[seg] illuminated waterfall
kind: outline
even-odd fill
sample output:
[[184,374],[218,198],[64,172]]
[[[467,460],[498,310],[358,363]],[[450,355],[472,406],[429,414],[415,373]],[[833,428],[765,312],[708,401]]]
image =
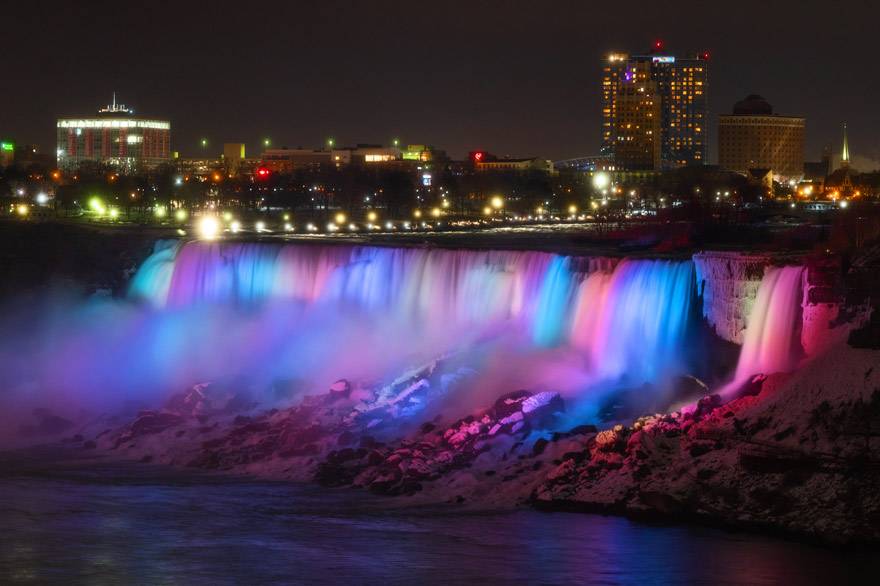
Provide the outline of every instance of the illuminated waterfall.
[[[103,406],[125,402],[147,407],[196,382],[221,381],[262,392],[280,381],[296,381],[301,392],[320,392],[341,376],[373,385],[436,357],[454,353],[460,366],[475,374],[470,392],[477,407],[512,389],[553,390],[588,402],[616,389],[659,388],[674,375],[694,372],[699,319],[694,263],[690,260],[614,259],[556,255],[543,252],[374,247],[343,244],[293,244],[214,242],[160,242],[132,279],[127,299],[53,300],[16,319],[29,325],[0,341],[0,366],[8,376],[7,391],[45,400],[68,399],[70,404]],[[799,269],[769,270],[742,355],[741,373],[789,367],[797,325]]]
[[741,380],[752,375],[788,371],[794,368],[802,353],[799,340],[802,293],[803,267],[792,266],[779,268],[769,268],[762,279],[754,307],[750,315],[743,345],[735,374],[735,380]]
[[[134,279],[131,296],[148,298],[155,306],[173,309],[213,305],[245,307],[282,303],[360,311],[380,318],[403,322],[429,336],[459,328],[501,323],[514,324],[527,331],[534,346],[546,348],[569,344],[582,351],[594,376],[600,379],[629,378],[639,383],[679,367],[694,293],[694,270],[691,261],[626,260],[618,264],[612,259],[567,257],[538,252],[404,249],[339,245],[274,245],[250,243],[190,243],[178,249],[159,247]],[[170,256],[176,252],[171,275],[166,272]]]

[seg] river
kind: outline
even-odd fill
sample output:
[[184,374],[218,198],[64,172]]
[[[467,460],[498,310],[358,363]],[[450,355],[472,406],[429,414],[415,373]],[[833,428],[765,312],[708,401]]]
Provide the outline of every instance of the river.
[[354,490],[326,491],[314,487],[185,473],[151,466],[76,459],[29,453],[0,455],[0,575],[2,583],[179,584],[482,584],[848,584],[866,581],[880,569],[880,559],[875,553],[840,551],[752,534],[683,525],[644,524],[616,517],[524,510],[479,513],[456,505],[430,509],[408,506],[404,497],[390,500]]

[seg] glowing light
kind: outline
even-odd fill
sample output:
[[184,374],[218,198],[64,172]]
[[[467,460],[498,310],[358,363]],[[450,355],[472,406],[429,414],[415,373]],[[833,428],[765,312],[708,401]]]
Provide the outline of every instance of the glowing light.
[[231,212],[227,211],[223,212],[222,216],[224,221],[229,222],[233,220],[233,216]]
[[233,233],[238,233],[241,229],[241,224],[238,220],[233,220],[230,224],[230,231]]
[[592,183],[594,187],[599,190],[606,189],[610,184],[611,179],[609,174],[605,172],[599,172],[594,175],[592,179]]
[[21,204],[16,207],[16,209],[17,213],[22,216],[24,216],[28,215],[29,211],[29,207],[25,204]]
[[544,209],[542,206],[538,206],[536,209],[536,214],[540,216],[541,215],[543,215],[545,210]]
[[255,228],[257,232],[262,232],[266,230],[266,226],[264,221],[257,221],[255,224]]
[[376,212],[372,211],[371,211],[367,213],[367,218],[370,222],[374,222],[377,220],[378,216]]
[[493,208],[497,209],[501,209],[504,205],[504,201],[502,197],[498,196],[495,196],[491,198],[490,203]]
[[422,216],[422,211],[418,209],[414,210],[413,214],[415,218],[421,218]]
[[282,217],[284,221],[289,221],[290,219],[290,214],[288,213],[284,213]]
[[350,231],[357,231],[358,229],[356,225],[352,223],[348,226]]
[[154,211],[155,216],[159,218],[163,218],[166,216],[167,212],[165,207],[156,207]]
[[449,200],[444,199],[441,204],[444,209],[446,209],[450,207],[450,203]]
[[437,216],[438,218],[441,214],[441,209],[436,207],[431,210],[431,215],[436,218]]
[[394,225],[393,223],[389,221],[390,222],[386,222],[385,227],[388,230],[392,230],[394,229]]
[[116,208],[111,208],[109,211],[109,216],[113,219],[114,219],[118,218],[119,214],[119,210]]
[[180,222],[182,222],[186,220],[188,216],[187,212],[186,211],[182,209],[178,209],[175,213],[175,219]]
[[268,168],[264,167],[259,167],[256,171],[256,175],[257,175],[259,179],[264,179],[268,178],[270,174],[270,170]]
[[573,214],[572,215],[577,213],[577,206],[573,205],[568,206],[568,210],[569,214]]
[[288,222],[289,223],[285,223],[284,226],[285,231],[293,231],[293,226],[292,224]]
[[198,234],[202,239],[211,240],[215,239],[218,237],[220,230],[220,224],[215,216],[204,216],[199,220],[198,227]]
[[334,220],[337,225],[341,225],[345,223],[347,219],[346,215],[343,213],[337,213],[335,216]]
[[492,210],[491,207],[487,206],[486,205],[483,209],[483,214],[487,216],[491,215],[492,214]]
[[38,204],[40,205],[44,205],[49,202],[48,201],[49,199],[47,194],[43,192],[39,192],[41,193],[38,193],[35,199]]
[[848,201],[844,200],[843,200],[839,202],[839,207],[843,209],[847,208],[848,206]]

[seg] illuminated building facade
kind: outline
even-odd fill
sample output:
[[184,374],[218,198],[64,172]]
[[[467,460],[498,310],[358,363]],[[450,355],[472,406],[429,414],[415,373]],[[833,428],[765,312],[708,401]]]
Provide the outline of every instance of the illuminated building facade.
[[297,169],[304,168],[317,167],[331,162],[331,152],[327,150],[278,148],[279,149],[268,149],[263,152],[261,158],[261,164],[275,173],[289,173]]
[[65,171],[75,171],[82,163],[91,162],[108,165],[124,173],[150,169],[170,161],[170,122],[133,116],[134,112],[125,106],[117,103],[114,96],[113,103],[101,109],[95,118],[65,118],[57,120],[57,163],[59,168]]
[[0,141],[0,168],[12,165],[14,161],[15,144],[10,141]]
[[680,58],[665,52],[659,40],[647,54],[641,55],[614,53],[607,56],[602,75],[602,153],[611,156],[616,166],[625,170],[651,170],[670,169],[684,166],[707,164],[708,154],[707,126],[708,118],[708,53],[686,58]]
[[804,152],[805,118],[774,115],[771,105],[760,96],[751,95],[734,105],[733,114],[719,116],[718,139],[719,166],[723,169],[744,173],[755,168],[770,168],[774,176],[789,179],[800,179],[804,174]]

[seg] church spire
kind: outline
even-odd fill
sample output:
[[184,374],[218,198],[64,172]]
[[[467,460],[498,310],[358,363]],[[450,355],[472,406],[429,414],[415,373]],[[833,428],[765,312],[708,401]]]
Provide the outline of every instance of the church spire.
[[847,131],[847,125],[845,122],[843,125],[843,145],[841,159],[841,166],[848,167],[850,162],[850,158],[848,142]]

